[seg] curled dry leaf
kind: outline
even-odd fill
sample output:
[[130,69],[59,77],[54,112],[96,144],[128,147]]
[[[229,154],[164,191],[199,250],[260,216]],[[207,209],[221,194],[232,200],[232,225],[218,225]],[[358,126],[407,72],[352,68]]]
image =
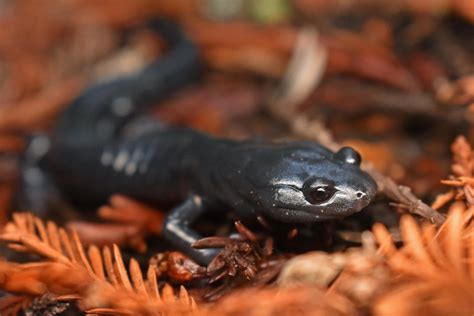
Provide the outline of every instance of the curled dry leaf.
[[[382,264],[382,258],[376,254],[369,242],[362,248],[354,248],[342,253],[335,253],[331,254],[322,252],[313,252],[297,256],[289,260],[284,266],[278,280],[278,284],[282,287],[313,286],[317,286],[328,289],[328,293],[338,293],[338,295],[342,295],[353,303],[356,307],[367,309],[374,298],[378,295],[390,278],[390,274],[386,267]],[[368,231],[363,234],[364,240],[371,239],[373,243],[372,236]]]
[[278,285],[284,287],[302,285],[315,285],[325,287],[332,283],[341,272],[346,263],[346,259],[345,255],[340,253],[330,254],[323,252],[318,251],[314,252],[311,252],[291,258],[283,267],[278,279]]
[[385,288],[391,277],[390,272],[384,264],[382,258],[374,253],[355,249],[345,253],[347,262],[342,272],[331,286],[329,292],[336,292],[344,295],[351,300],[354,304],[360,308],[369,309],[372,302]]
[[150,259],[150,266],[154,268],[157,276],[167,275],[172,281],[177,282],[185,282],[193,280],[202,278],[206,276],[206,268],[200,266],[183,254],[179,252],[167,252],[165,253],[161,253],[154,256]]

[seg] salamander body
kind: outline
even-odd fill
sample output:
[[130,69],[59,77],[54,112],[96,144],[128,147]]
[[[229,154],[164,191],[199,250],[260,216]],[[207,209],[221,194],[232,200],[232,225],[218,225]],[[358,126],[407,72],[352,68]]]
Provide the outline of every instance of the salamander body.
[[[167,40],[171,48],[169,54],[135,75],[92,86],[74,101],[63,114],[51,138],[51,146],[44,159],[44,166],[61,189],[72,196],[103,201],[112,194],[119,193],[157,205],[175,205],[168,215],[163,227],[163,236],[178,248],[200,263],[208,263],[216,252],[192,249],[191,244],[201,237],[188,226],[209,209],[232,210],[240,218],[256,218],[260,216],[285,223],[305,223],[344,217],[359,211],[370,203],[376,192],[376,184],[360,167],[360,155],[347,146],[335,153],[315,143],[302,141],[277,143],[248,140],[242,141],[216,138],[190,129],[163,126],[160,122],[154,123],[140,115],[146,105],[165,97],[199,76],[199,60],[196,48],[174,25],[167,22],[158,22],[154,26]],[[130,132],[129,125],[144,127]]]

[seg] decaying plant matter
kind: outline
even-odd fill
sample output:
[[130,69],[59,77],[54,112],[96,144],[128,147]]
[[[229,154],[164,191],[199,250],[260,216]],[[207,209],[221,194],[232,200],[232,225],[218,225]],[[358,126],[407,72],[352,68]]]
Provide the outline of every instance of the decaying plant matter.
[[[68,233],[51,222],[45,223],[27,213],[15,214],[12,222],[8,223],[0,238],[15,250],[39,255],[43,258],[41,262],[18,264],[4,261],[0,263],[1,279],[0,285],[3,290],[32,297],[50,293],[58,301],[77,300],[82,309],[95,314],[126,313],[153,315],[158,313],[188,315],[204,315],[208,313],[231,315],[245,311],[253,315],[270,315],[280,312],[300,311],[305,315],[359,315],[369,311],[374,315],[391,315],[395,308],[399,315],[444,315],[454,312],[458,315],[470,315],[474,296],[473,237],[474,214],[473,209],[460,201],[452,203],[445,223],[438,228],[432,224],[418,224],[413,217],[406,215],[401,219],[400,227],[404,245],[398,250],[387,229],[381,224],[375,225],[373,232],[379,247],[377,252],[368,238],[365,248],[325,259],[321,255],[301,257],[299,265],[311,264],[313,272],[308,271],[295,275],[284,272],[278,286],[263,290],[248,289],[239,294],[234,294],[211,305],[203,304],[198,309],[183,287],[176,299],[169,284],[159,293],[155,269],[150,265],[147,278],[143,278],[138,263],[132,259],[127,272],[118,247],[99,249],[92,245],[86,253],[76,233]],[[24,306],[32,303],[20,297],[5,297],[2,303],[6,311],[18,305]],[[323,270],[331,267],[331,263],[337,263],[341,268],[329,274]],[[250,301],[242,298],[248,295],[259,299]]]
[[82,240],[85,244],[104,245],[109,245],[116,244],[120,246],[129,247],[134,249],[139,252],[145,252],[147,247],[145,238],[150,235],[160,235],[164,217],[164,213],[147,205],[121,195],[115,195],[110,198],[110,203],[99,208],[98,213],[99,217],[108,222],[104,223],[94,223],[82,221],[72,221],[67,225],[78,233]]
[[59,228],[52,222],[45,223],[28,213],[14,215],[14,220],[6,225],[0,239],[8,243],[9,247],[18,251],[31,253],[41,256],[44,261],[35,263],[18,264],[7,262],[1,262],[1,287],[7,291],[35,296],[47,293],[54,294],[58,300],[78,300],[82,309],[97,314],[108,314],[113,313],[126,314],[133,313],[147,315],[165,312],[168,307],[173,311],[181,311],[185,313],[195,309],[195,303],[188,295],[184,287],[180,289],[179,299],[174,298],[173,289],[166,285],[161,294],[158,287],[155,271],[150,265],[145,279],[142,274],[138,262],[132,258],[127,269],[117,246],[105,247],[101,250],[95,246],[88,247],[87,254],[75,231],[68,233],[63,228]]
[[467,315],[472,314],[474,293],[474,270],[472,233],[474,229],[473,209],[455,203],[451,208],[449,216],[443,225],[437,230],[431,225],[418,225],[412,217],[403,217],[400,224],[405,245],[400,250],[396,248],[385,228],[379,225],[374,226],[374,233],[380,245],[380,253],[386,257],[388,265],[395,277],[390,283],[387,290],[374,304],[373,310],[376,315],[390,315],[394,312],[403,315]]
[[[398,250],[387,229],[382,225],[374,225],[373,234],[379,246],[377,252],[370,246],[344,254],[336,254],[334,259],[322,254],[303,255],[294,269],[296,274],[291,275],[286,272],[278,288],[271,288],[264,291],[244,291],[224,299],[214,306],[207,307],[209,312],[217,312],[223,315],[233,315],[245,312],[254,315],[292,314],[296,311],[303,315],[416,315],[471,315],[473,310],[474,289],[473,258],[474,250],[472,240],[474,217],[473,211],[454,203],[444,224],[439,228],[432,224],[418,224],[412,216],[406,215],[401,219],[403,246]],[[328,273],[327,265],[332,262],[342,267],[334,281],[334,272]],[[251,301],[243,299],[249,295],[257,299]]]
[[474,186],[473,188],[474,180],[473,178],[474,174],[474,152],[465,137],[459,136],[452,145],[453,158],[454,162],[451,169],[453,174],[449,180],[441,181],[445,184],[454,187],[454,191],[447,192],[436,205],[439,209],[449,198],[457,200],[465,200],[468,206],[474,206]]
[[[0,315],[194,315],[300,315],[409,316],[474,315],[474,63],[474,2],[469,0],[407,1],[244,0],[225,6],[224,1],[204,0],[105,0],[95,1],[73,0],[20,0],[0,2],[0,209]],[[316,229],[308,242],[306,227],[273,227],[263,219],[254,227],[247,227],[233,218],[205,218],[195,226],[207,236],[194,245],[199,248],[218,247],[221,253],[205,268],[163,242],[160,236],[166,210],[118,194],[101,207],[76,205],[67,199],[40,210],[22,204],[22,181],[29,176],[23,157],[32,134],[50,132],[58,115],[88,84],[136,71],[167,51],[163,39],[146,29],[145,24],[157,15],[174,19],[197,46],[203,62],[202,79],[151,108],[149,115],[167,123],[192,127],[213,135],[233,138],[310,139],[336,150],[348,144],[362,154],[363,167],[377,182],[381,194],[361,213]]]

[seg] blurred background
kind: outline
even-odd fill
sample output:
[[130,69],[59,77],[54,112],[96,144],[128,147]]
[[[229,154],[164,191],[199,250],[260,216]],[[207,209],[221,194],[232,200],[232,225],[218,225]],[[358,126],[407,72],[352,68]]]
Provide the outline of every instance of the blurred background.
[[449,175],[450,157],[449,146],[456,135],[464,134],[472,141],[474,132],[470,125],[474,117],[474,2],[470,0],[383,1],[379,0],[137,0],[16,0],[0,0],[0,210],[10,209],[18,170],[17,156],[23,151],[26,135],[51,128],[62,109],[92,83],[140,70],[166,51],[165,42],[143,25],[152,18],[164,16],[178,22],[199,49],[206,70],[200,80],[154,107],[153,114],[165,122],[193,127],[212,134],[236,138],[256,137],[269,138],[310,138],[329,145],[335,140],[355,147],[379,170],[401,183],[409,185],[417,195],[429,199],[442,190],[438,181]]

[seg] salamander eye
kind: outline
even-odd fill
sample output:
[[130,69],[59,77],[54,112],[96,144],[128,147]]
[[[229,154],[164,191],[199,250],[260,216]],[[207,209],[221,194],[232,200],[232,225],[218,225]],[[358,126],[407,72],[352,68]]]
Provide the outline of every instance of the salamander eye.
[[312,204],[316,204],[324,202],[328,200],[334,195],[335,191],[335,190],[332,186],[324,185],[320,185],[322,186],[313,187],[309,187],[304,190],[304,193],[306,200]]

